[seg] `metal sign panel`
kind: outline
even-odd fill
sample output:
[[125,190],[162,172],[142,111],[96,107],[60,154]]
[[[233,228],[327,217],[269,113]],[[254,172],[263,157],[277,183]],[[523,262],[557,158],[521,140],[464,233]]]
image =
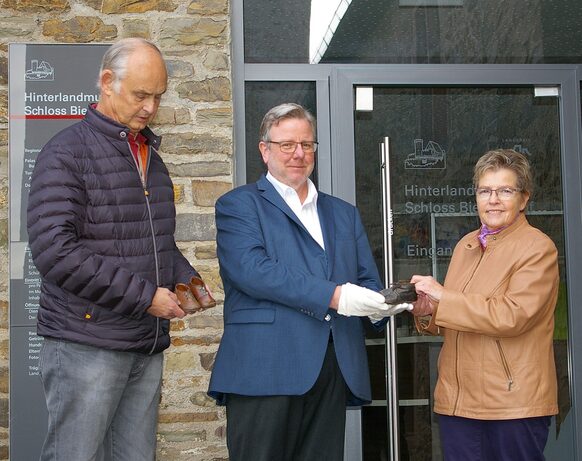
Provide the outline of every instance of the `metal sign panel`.
[[25,461],[38,459],[47,428],[47,414],[38,366],[42,338],[36,335],[36,320],[40,296],[40,276],[34,265],[28,246],[26,227],[26,213],[31,176],[37,156],[44,144],[57,132],[83,118],[87,106],[98,100],[97,77],[102,56],[109,45],[43,44],[10,44],[9,49],[9,120],[10,260],[10,446],[11,458]]

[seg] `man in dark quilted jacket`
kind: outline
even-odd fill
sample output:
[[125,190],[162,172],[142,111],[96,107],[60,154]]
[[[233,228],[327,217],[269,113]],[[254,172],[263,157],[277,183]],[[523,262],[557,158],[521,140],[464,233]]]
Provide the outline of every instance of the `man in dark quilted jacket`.
[[28,229],[30,246],[34,261],[42,277],[42,291],[38,316],[38,334],[44,337],[40,366],[49,417],[48,431],[40,460],[65,461],[111,460],[138,461],[155,459],[158,406],[160,398],[163,357],[162,351],[169,346],[169,319],[185,316],[172,289],[176,285],[198,275],[178,249],[174,240],[175,214],[173,187],[167,170],[158,152],[161,139],[148,128],[167,86],[167,73],[163,58],[156,45],[141,39],[124,39],[111,46],[104,56],[99,75],[100,97],[98,103],[89,107],[83,121],[61,131],[45,145],[38,157],[32,179],[28,210]]

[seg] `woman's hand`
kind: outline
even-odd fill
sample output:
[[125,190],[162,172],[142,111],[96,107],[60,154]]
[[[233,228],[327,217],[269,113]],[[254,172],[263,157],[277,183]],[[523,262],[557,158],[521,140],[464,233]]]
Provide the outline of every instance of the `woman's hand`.
[[414,316],[425,316],[432,315],[434,310],[434,306],[430,299],[426,294],[422,293],[418,293],[417,301],[413,303],[413,308],[411,312]]
[[442,285],[435,280],[432,276],[428,276],[414,275],[410,282],[415,284],[415,289],[418,295],[418,299],[416,303],[414,303],[413,315],[420,316],[430,315],[433,313],[434,307],[440,300],[444,289]]

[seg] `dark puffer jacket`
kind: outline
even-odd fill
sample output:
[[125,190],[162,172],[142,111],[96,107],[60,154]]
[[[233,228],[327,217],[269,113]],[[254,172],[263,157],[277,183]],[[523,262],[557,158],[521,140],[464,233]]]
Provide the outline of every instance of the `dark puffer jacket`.
[[192,275],[197,274],[177,248],[174,240],[175,214],[173,186],[167,170],[156,150],[161,140],[147,128],[141,132],[151,145],[145,187],[142,183],[127,141],[129,130],[90,107],[84,120],[62,131],[49,141],[39,154],[32,177],[28,208],[28,230],[30,247],[34,261],[42,277],[42,287],[38,317],[38,334],[114,350],[154,353],[169,347],[169,321],[146,314],[158,286],[173,289],[174,283],[187,281]]

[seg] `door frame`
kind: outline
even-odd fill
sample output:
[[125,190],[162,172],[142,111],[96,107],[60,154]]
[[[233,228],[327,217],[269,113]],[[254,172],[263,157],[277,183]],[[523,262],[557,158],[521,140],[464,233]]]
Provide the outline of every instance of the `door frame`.
[[568,292],[569,370],[573,423],[573,449],[576,459],[582,452],[582,398],[582,312],[573,308],[574,300],[582,299],[582,284],[575,282],[582,280],[582,169],[581,164],[582,150],[581,107],[580,90],[582,74],[582,66],[572,65],[351,65],[332,67],[330,77],[330,113],[331,163],[327,165],[320,161],[320,169],[328,169],[331,180],[331,193],[355,205],[355,150],[354,119],[355,105],[354,86],[377,85],[419,87],[532,85],[560,87],[559,105],[564,222],[567,288]]

